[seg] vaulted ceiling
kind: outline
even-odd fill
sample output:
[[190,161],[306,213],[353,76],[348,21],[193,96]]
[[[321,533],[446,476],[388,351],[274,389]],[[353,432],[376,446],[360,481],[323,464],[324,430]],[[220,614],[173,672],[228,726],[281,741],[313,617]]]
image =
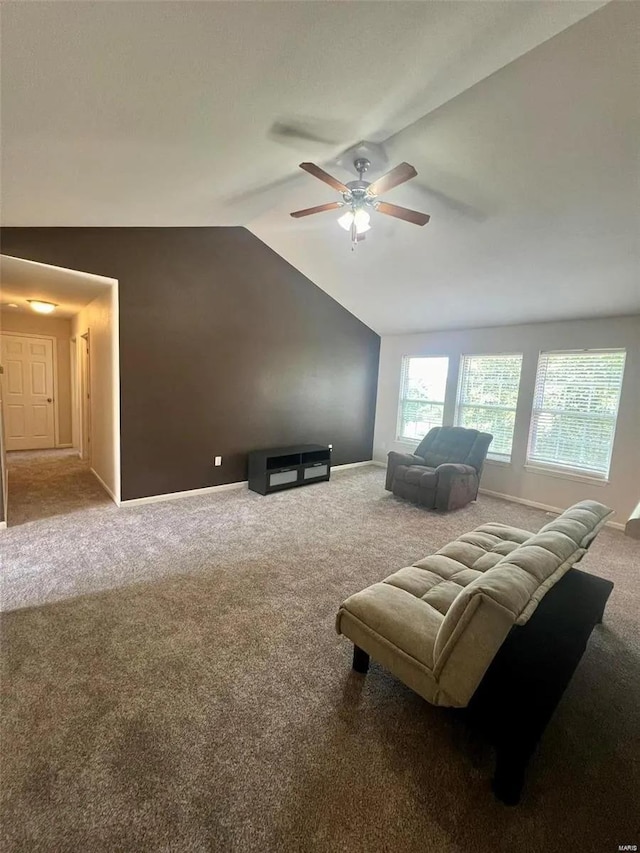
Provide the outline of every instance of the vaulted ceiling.
[[[623,2],[402,2],[258,2],[5,3],[3,7],[2,87],[3,224],[27,226],[244,225],[375,330],[384,333],[640,312],[638,172],[638,28],[640,4]],[[331,189],[296,169],[301,160],[317,161],[344,181],[351,178],[341,154],[361,139],[382,143],[390,165],[405,159],[417,167],[419,178],[389,194],[388,200],[432,213],[432,221],[423,229],[376,214],[366,241],[352,254],[347,234],[336,225],[336,213],[292,221],[288,211],[335,199]],[[277,137],[272,131],[277,122],[303,124],[329,140],[323,143]]]

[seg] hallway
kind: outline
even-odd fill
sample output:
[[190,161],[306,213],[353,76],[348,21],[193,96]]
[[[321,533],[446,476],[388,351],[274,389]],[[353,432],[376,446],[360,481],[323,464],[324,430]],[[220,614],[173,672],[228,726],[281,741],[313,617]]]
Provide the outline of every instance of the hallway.
[[51,450],[17,451],[7,453],[8,479],[8,526],[13,527],[26,523],[94,508],[103,508],[113,503],[89,469],[88,463],[81,460],[74,449]]

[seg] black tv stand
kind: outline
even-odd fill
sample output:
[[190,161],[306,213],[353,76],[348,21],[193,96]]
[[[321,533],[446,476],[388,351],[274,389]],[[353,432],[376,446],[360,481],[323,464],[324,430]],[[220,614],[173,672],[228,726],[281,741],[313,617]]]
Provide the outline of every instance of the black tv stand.
[[309,444],[254,451],[248,454],[248,480],[249,488],[263,495],[282,490],[315,482],[321,482],[330,480],[331,458],[331,450],[327,445]]

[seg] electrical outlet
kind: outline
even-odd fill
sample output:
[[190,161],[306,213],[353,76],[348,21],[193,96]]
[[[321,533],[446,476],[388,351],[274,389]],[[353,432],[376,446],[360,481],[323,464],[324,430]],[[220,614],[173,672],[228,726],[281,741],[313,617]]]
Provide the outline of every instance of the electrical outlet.
[[214,459],[214,466],[216,466],[217,467],[222,465],[222,456],[215,456]]
[[333,447],[333,445],[331,444],[329,444],[328,447],[331,451]]

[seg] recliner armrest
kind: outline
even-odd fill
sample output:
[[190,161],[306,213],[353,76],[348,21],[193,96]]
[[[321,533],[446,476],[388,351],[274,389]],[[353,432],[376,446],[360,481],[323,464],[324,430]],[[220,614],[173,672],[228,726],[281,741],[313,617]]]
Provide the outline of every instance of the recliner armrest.
[[478,471],[472,466],[460,463],[445,463],[435,468],[437,479],[435,502],[435,508],[439,510],[448,510],[462,506],[475,498],[477,494],[479,483]]
[[424,458],[414,454],[391,451],[388,455],[389,461],[393,456],[394,464],[415,465],[420,465],[427,466]]
[[427,466],[424,458],[414,454],[391,451],[388,455],[387,473],[385,487],[387,491],[392,491],[393,477],[396,466],[401,465],[420,465]]
[[458,475],[477,475],[477,470],[472,466],[461,463],[443,463],[435,469],[438,475],[438,476],[443,475],[448,477]]

